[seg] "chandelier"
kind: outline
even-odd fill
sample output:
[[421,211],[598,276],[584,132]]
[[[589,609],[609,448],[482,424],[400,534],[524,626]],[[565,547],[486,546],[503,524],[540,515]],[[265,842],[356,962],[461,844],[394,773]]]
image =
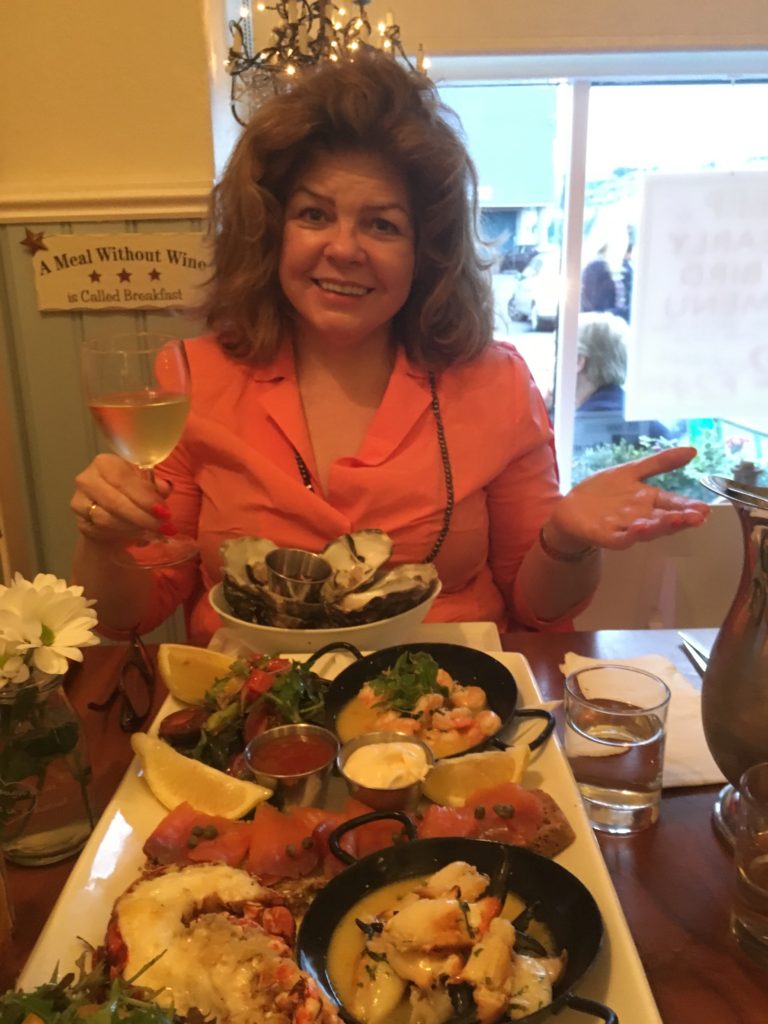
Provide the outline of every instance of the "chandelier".
[[253,5],[258,12],[272,11],[279,19],[266,46],[255,52],[253,47],[250,10],[245,5],[238,19],[230,22],[231,41],[226,67],[231,79],[231,110],[238,123],[245,125],[251,112],[266,94],[279,92],[290,86],[291,77],[304,68],[327,61],[353,60],[357,54],[378,50],[405,61],[409,67],[425,72],[428,64],[419,45],[415,65],[406,55],[400,37],[400,29],[390,12],[373,25],[368,14],[370,0],[354,0],[345,6],[329,0],[277,0],[274,4],[259,2]]

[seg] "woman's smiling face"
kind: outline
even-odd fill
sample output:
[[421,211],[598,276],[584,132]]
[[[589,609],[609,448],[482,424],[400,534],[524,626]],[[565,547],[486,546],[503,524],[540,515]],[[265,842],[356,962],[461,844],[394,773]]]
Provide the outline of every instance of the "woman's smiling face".
[[409,197],[404,180],[390,164],[376,155],[353,152],[320,154],[300,175],[287,199],[279,269],[281,288],[298,315],[298,342],[346,346],[389,339],[390,321],[405,302],[410,291],[414,268],[414,229]]

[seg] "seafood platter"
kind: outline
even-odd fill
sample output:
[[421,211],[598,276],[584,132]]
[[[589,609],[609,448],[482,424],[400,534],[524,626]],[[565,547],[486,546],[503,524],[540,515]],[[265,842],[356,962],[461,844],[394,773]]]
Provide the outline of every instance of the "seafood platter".
[[209,601],[224,623],[239,633],[256,650],[269,653],[313,651],[334,639],[346,638],[362,649],[373,650],[405,638],[425,617],[442,588],[433,563],[390,564],[393,547],[391,538],[381,529],[367,529],[341,535],[316,553],[280,548],[269,538],[239,537],[224,542],[220,548],[222,580],[210,590]]
[[[149,755],[137,756],[88,841],[19,980],[19,989],[39,995],[58,963],[61,973],[81,964],[85,947],[111,987],[111,999],[155,1007],[152,1024],[219,1020],[219,1024],[435,1024],[557,1019],[565,1024],[598,1020],[637,1024],[661,1023],[617,898],[527,662],[520,655],[478,651],[460,644],[413,644],[363,655],[342,645],[315,656],[263,656],[237,660],[194,702],[170,695],[148,734],[135,739],[136,751],[163,749],[161,781]],[[196,806],[195,771],[213,774],[252,799],[248,811],[223,814]],[[273,732],[276,739],[307,742],[296,765],[284,743],[260,778],[250,764]],[[177,759],[188,767],[178,804],[165,796]],[[301,776],[314,776],[320,788],[281,786]],[[376,793],[399,794],[394,806],[377,809]],[[363,774],[355,785],[352,757],[362,751]]]

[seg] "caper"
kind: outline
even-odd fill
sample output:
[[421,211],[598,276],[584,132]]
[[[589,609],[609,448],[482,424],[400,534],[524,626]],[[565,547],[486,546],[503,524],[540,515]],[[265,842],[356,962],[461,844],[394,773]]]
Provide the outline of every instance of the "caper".
[[515,808],[509,804],[500,803],[493,805],[493,809],[497,816],[501,818],[512,818],[515,814]]

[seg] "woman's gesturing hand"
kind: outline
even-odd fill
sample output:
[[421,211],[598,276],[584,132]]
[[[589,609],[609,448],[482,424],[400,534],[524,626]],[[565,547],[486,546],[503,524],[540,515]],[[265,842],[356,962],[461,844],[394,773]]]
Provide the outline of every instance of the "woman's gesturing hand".
[[131,538],[147,531],[171,535],[177,531],[170,522],[170,512],[164,502],[171,488],[165,481],[156,480],[154,487],[138,469],[115,454],[99,454],[75,479],[76,488],[69,506],[74,513],[80,532],[91,541],[104,544],[124,543]]
[[648,478],[686,465],[697,454],[694,447],[678,447],[663,450],[638,460],[598,472],[575,486],[556,506],[547,527],[547,536],[551,543],[566,550],[591,545],[612,549],[624,549],[639,541],[647,541],[685,529],[702,525],[710,511],[707,503],[668,492],[645,482]]

